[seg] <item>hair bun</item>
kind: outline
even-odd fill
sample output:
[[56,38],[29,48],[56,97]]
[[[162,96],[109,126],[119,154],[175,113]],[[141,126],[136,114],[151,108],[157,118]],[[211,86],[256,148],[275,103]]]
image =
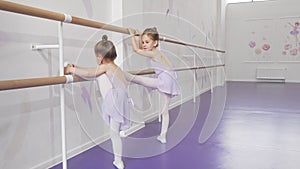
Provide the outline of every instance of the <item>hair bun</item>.
[[103,41],[107,41],[108,39],[107,35],[103,35],[102,38]]
[[151,28],[155,31],[157,31],[157,28],[155,27]]

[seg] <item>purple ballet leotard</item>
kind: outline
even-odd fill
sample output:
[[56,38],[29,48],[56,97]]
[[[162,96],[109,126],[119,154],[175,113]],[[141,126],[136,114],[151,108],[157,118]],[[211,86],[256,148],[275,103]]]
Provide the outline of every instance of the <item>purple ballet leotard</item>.
[[151,58],[150,62],[158,77],[158,85],[157,87],[160,92],[168,94],[172,97],[179,95],[179,90],[176,81],[177,77],[176,72],[169,67],[164,64],[160,62],[154,61]]
[[293,30],[293,31],[290,32],[291,35],[295,35],[299,34],[299,31],[297,29],[299,28],[295,27]]
[[[130,99],[128,96],[127,88],[127,84],[123,84],[125,83],[113,74],[111,75],[107,75],[107,76],[110,81],[112,85],[112,89],[110,89],[106,95],[103,100],[102,107],[102,115],[105,122],[109,125],[110,121],[110,117],[111,118],[121,124],[121,128],[119,129],[123,130],[128,129],[130,126],[130,107],[129,102],[130,104]],[[109,65],[109,66],[111,70],[111,66]]]

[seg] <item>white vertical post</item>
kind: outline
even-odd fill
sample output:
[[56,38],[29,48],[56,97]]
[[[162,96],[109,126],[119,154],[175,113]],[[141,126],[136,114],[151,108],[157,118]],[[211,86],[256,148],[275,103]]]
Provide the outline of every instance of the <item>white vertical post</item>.
[[[210,68],[209,70],[210,74],[209,74],[211,85],[211,93],[213,93],[214,85],[214,74],[213,76],[214,72],[213,74],[215,68]],[[214,54],[213,52],[211,57],[210,56],[211,60],[211,65],[215,64],[214,63],[214,55],[213,54]]]
[[[63,169],[67,169],[67,161],[66,144],[66,136],[65,117],[65,107],[64,102],[65,104],[64,97],[65,99],[64,90],[64,84],[61,84],[60,87],[60,101],[61,119],[61,132],[62,156],[62,163]],[[63,76],[64,74],[64,70],[63,45],[63,22],[59,22],[58,25],[59,51],[59,72],[60,76]]]
[[[194,104],[196,101],[196,69],[194,70],[193,79],[193,92],[194,90],[193,95],[193,100]],[[193,59],[193,65],[195,68],[196,64],[196,56],[194,52]]]
[[158,121],[161,122],[162,118],[161,120],[161,116],[160,111],[162,110],[161,107],[161,94],[158,93],[158,111],[159,109],[158,114]]
[[[217,43],[217,47],[225,49],[225,36],[226,18],[226,10],[227,2],[222,0],[218,0],[217,3],[217,12],[218,10],[217,17],[217,29],[218,27],[217,35],[218,39]],[[224,72],[225,67],[220,67],[216,69],[220,71],[217,72],[217,75],[220,75],[219,79],[221,86],[224,86],[225,84],[225,72]],[[224,64],[225,62],[225,54],[218,54],[218,58],[219,58],[221,63]]]

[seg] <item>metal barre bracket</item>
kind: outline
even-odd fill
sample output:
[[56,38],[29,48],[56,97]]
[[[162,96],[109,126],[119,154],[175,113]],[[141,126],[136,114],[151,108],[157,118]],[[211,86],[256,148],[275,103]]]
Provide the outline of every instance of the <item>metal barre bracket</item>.
[[50,49],[58,49],[59,47],[59,45],[45,45],[35,44],[31,44],[30,48],[32,49],[30,50],[35,50]]

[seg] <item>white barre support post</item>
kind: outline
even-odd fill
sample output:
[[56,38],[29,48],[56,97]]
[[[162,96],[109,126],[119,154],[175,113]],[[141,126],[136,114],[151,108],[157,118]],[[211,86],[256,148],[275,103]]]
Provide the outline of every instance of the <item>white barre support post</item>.
[[59,44],[57,45],[45,45],[31,44],[31,50],[35,50],[50,49],[59,49]]
[[[196,70],[197,72],[196,68],[193,73],[193,92],[194,90],[193,95],[193,102],[196,103]],[[194,52],[193,57],[193,66],[196,67],[196,56]]]
[[[226,79],[225,74],[225,70],[221,70],[224,69],[225,69],[225,67],[223,68],[216,68],[217,70],[217,75],[219,75],[218,82],[219,82],[218,85],[223,87],[225,84],[225,77]],[[224,64],[224,58],[222,58],[219,56],[222,54],[217,54],[218,58],[220,58],[222,64],[223,62]],[[224,55],[222,56],[224,57]]]
[[158,111],[159,109],[158,116],[158,121],[161,122],[162,122],[162,115],[160,114],[161,106],[161,96],[162,95],[158,94]]
[[[214,87],[214,68],[211,68],[209,71],[208,75],[209,75],[210,82],[211,86],[211,93],[213,93]],[[215,63],[214,62],[214,58],[213,53],[211,59],[211,64]]]
[[[196,103],[196,96],[197,98],[196,93],[196,71],[198,70],[194,69],[196,70],[190,70],[193,71],[193,103]],[[194,53],[191,55],[183,55],[183,57],[188,57],[186,58],[193,57],[193,67],[196,67],[196,54]]]
[[[61,141],[62,147],[62,163],[63,169],[67,169],[67,162],[66,143],[66,136],[65,117],[65,104],[64,106],[65,101],[64,88],[64,84],[61,84],[60,87],[60,101],[61,119],[61,135],[62,143]],[[63,41],[63,22],[59,22],[58,25],[59,51],[59,72],[60,76],[63,76],[64,74],[64,61]]]

